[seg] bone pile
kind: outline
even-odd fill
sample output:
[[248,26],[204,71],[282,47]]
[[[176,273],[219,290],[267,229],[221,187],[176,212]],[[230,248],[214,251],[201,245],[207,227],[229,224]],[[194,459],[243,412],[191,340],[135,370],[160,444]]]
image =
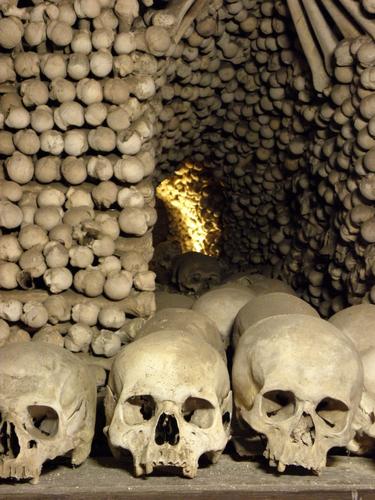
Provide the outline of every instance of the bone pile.
[[163,147],[158,171],[163,176],[172,171],[175,165],[187,158],[198,164],[204,164],[222,184],[227,200],[222,229],[224,252],[228,260],[241,266],[271,263],[275,274],[303,292],[303,297],[319,309],[325,317],[346,305],[375,300],[372,285],[374,211],[373,206],[373,156],[374,138],[373,123],[374,24],[372,19],[373,3],[344,0],[321,2],[320,12],[308,0],[301,2],[268,1],[218,2],[214,17],[201,12],[178,45],[174,77],[162,90],[164,125],[161,143]]
[[[252,274],[232,276],[226,283],[201,295],[190,309],[178,307],[161,309],[138,330],[135,340],[127,345],[114,357],[107,383],[104,403],[106,423],[103,429],[112,453],[125,474],[133,470],[135,476],[146,475],[161,467],[189,478],[197,476],[200,456],[205,455],[213,464],[218,461],[231,435],[237,453],[244,457],[250,455],[252,460],[263,452],[270,465],[281,473],[295,465],[319,474],[325,467],[329,450],[338,446],[360,454],[374,451],[375,374],[374,370],[375,342],[373,336],[375,304],[364,304],[348,307],[324,321],[311,305],[299,297],[281,281]],[[71,464],[79,465],[89,456],[94,432],[96,389],[90,367],[60,346],[31,343],[11,343],[0,349],[0,478],[29,479],[34,483],[38,482],[44,462],[71,451]],[[232,379],[235,419],[232,423],[232,394],[225,350],[231,342],[234,352]],[[133,461],[124,461],[124,451],[130,452]]]
[[[154,310],[155,274],[147,269],[152,252],[151,230],[156,221],[155,198],[151,178],[155,165],[155,139],[160,102],[155,95],[163,80],[166,53],[171,41],[166,29],[149,21],[147,26],[139,17],[139,2],[115,0],[71,0],[58,2],[35,2],[34,6],[18,8],[16,2],[1,2],[0,35],[0,153],[1,157],[0,182],[0,270],[2,341],[29,340],[30,334],[43,327],[43,335],[75,352],[92,350],[97,354],[112,355],[121,347],[120,336],[113,333],[131,320],[126,317],[148,317]],[[21,321],[25,327],[3,326],[3,322],[15,323]]]

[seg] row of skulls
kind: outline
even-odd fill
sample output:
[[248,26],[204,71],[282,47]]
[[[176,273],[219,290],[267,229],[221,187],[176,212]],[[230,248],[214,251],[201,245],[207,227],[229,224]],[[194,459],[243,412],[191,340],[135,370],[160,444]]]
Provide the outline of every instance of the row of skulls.
[[[375,404],[371,383],[374,349],[367,326],[375,319],[374,305],[366,304],[351,307],[334,315],[329,321],[323,320],[311,306],[298,297],[283,282],[258,275],[238,277],[201,295],[193,304],[191,309],[173,307],[161,309],[139,329],[135,341],[125,346],[114,358],[106,388],[105,405],[106,423],[104,430],[114,457],[120,457],[126,449],[132,454],[135,476],[150,474],[157,466],[178,467],[186,478],[197,475],[200,456],[205,455],[215,463],[225,448],[232,431],[237,452],[243,453],[246,442],[256,433],[266,437],[265,457],[282,473],[288,465],[297,465],[318,472],[325,466],[327,453],[333,447],[344,446],[355,452],[365,451],[363,447],[374,436],[373,427]],[[96,407],[96,386],[90,368],[69,352],[51,344],[8,344],[0,350],[0,478],[30,479],[37,483],[44,461],[68,454],[75,465],[82,463],[89,455],[94,434]],[[232,427],[232,392],[226,357],[231,334],[234,353],[232,375],[235,423]]]

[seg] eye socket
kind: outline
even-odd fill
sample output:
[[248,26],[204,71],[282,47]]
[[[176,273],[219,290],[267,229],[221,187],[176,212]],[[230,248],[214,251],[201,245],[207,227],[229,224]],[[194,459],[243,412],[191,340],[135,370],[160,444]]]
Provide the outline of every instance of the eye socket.
[[57,412],[51,407],[43,405],[30,405],[27,409],[33,424],[33,429],[29,432],[35,437],[41,439],[48,437],[53,437],[58,433],[59,418]]
[[208,401],[204,399],[200,398],[193,397],[189,397],[182,406],[182,414],[185,421],[189,423],[193,424],[203,429],[209,428],[213,425],[214,419],[214,408],[212,404]]
[[195,283],[196,283],[200,282],[202,278],[200,274],[193,274],[191,277],[191,281]]
[[349,413],[349,409],[345,403],[339,400],[333,398],[327,397],[320,401],[316,408],[316,413],[324,422],[327,425],[336,432],[342,431],[346,426]]
[[125,422],[130,425],[136,425],[141,424],[151,419],[155,414],[155,409],[156,405],[154,399],[149,395],[138,395],[130,397],[125,403],[123,413]]
[[296,406],[295,395],[290,391],[275,390],[264,393],[262,397],[261,408],[262,413],[272,420],[276,422],[281,422],[288,419],[294,415]]

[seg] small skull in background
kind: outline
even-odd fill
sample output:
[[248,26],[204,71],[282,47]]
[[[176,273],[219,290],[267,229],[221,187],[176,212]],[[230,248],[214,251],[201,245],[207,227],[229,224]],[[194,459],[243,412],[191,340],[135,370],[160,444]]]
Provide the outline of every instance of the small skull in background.
[[272,466],[277,466],[279,472],[284,472],[286,465],[297,465],[318,472],[325,466],[327,451],[336,446],[346,446],[354,435],[353,420],[358,409],[363,387],[363,370],[360,358],[352,342],[336,328],[325,320],[302,314],[293,314],[268,317],[251,326],[240,339],[235,354],[232,377],[235,403],[237,415],[255,430],[267,437],[267,447],[264,454]]
[[193,478],[197,473],[199,458],[205,453],[213,462],[217,461],[229,438],[232,403],[232,396],[227,368],[220,354],[206,342],[185,332],[177,332],[173,330],[155,331],[129,344],[116,356],[110,373],[105,402],[106,418],[107,424],[105,431],[114,455],[121,455],[121,449],[129,450],[133,457],[135,475],[150,474],[157,466],[172,466],[180,468],[184,476]]
[[176,284],[180,291],[190,293],[198,294],[220,284],[222,279],[222,269],[219,260],[215,257],[206,255],[196,252],[188,252],[179,256],[174,260],[172,274],[172,282]]
[[180,245],[177,241],[173,240],[167,240],[159,243],[155,246],[153,256],[150,262],[150,269],[154,271],[157,275],[157,280],[159,284],[166,285],[170,283],[172,275],[173,269],[173,263],[176,258],[181,255],[181,250]]
[[71,353],[64,349],[51,344],[37,343],[17,343],[7,345],[0,350],[0,478],[32,479],[34,483],[38,482],[43,463],[47,460],[71,453],[71,463],[78,466],[88,457],[94,432],[96,409],[96,382],[90,375],[89,368]]

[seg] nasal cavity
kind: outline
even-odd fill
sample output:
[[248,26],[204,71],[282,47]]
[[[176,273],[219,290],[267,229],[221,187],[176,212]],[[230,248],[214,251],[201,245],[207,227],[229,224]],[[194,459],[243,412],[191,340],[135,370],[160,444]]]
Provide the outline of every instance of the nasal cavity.
[[302,419],[304,423],[304,424],[308,430],[314,428],[314,423],[312,419],[311,415],[305,412],[303,412],[302,415]]
[[304,445],[310,446],[314,445],[316,437],[314,422],[313,421],[311,415],[307,414],[308,413],[303,412],[301,420],[301,431],[302,429],[301,436],[300,436],[302,441]]
[[13,424],[5,421],[2,425],[0,429],[0,455],[3,454],[10,458],[16,458],[20,452],[20,447],[17,435]]
[[157,445],[163,445],[168,443],[173,446],[178,444],[179,440],[179,430],[176,418],[172,415],[167,414],[163,413],[159,418],[156,428],[155,433],[155,441]]

